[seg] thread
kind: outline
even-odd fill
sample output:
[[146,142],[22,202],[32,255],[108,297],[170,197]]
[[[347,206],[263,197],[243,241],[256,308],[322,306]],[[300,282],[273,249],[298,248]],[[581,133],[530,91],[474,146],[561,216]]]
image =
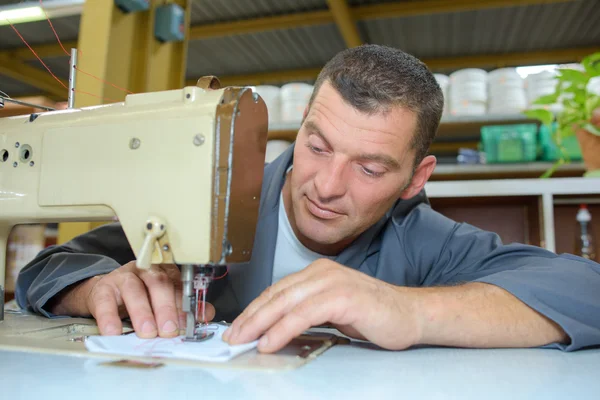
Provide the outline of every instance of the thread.
[[228,273],[228,268],[229,270],[228,266],[226,266],[226,270],[224,274],[221,276],[215,278],[212,280],[218,280],[224,278]]
[[44,8],[43,4],[43,0],[39,0],[40,4],[40,7],[44,13],[45,16],[60,46],[65,54],[70,57],[70,53],[68,52],[67,52],[59,38],[57,33],[51,21]]
[[12,28],[22,41],[24,43],[40,62],[56,81],[57,81],[67,90],[68,90],[67,86],[57,77],[52,72],[50,69],[42,60],[28,43],[14,26],[11,22],[10,20],[6,19],[6,20]]
[[[129,94],[133,94],[133,92],[126,89],[118,86],[110,82],[104,80],[91,74],[86,72],[75,66],[75,69],[79,72],[111,86],[117,89],[125,92]],[[50,19],[47,14],[43,8],[43,0],[38,0],[40,1],[40,5],[53,32],[59,44],[63,51],[67,56],[71,57],[71,55],[64,47]],[[78,52],[83,55],[83,51],[82,53],[78,48]],[[114,99],[110,101],[116,102]]]
[[104,83],[114,87],[129,94],[134,94],[134,92],[128,90],[120,87],[95,76],[80,69],[76,66],[75,69],[80,72],[91,77]]
[[[56,76],[33,49],[11,22],[10,20],[6,19],[6,20],[24,44],[25,44],[38,60],[56,81],[60,83],[62,87],[68,91],[68,87]],[[76,92],[86,94],[106,101],[107,100],[110,102],[119,102],[113,99],[107,98],[100,96],[87,92],[79,90],[75,90]]]

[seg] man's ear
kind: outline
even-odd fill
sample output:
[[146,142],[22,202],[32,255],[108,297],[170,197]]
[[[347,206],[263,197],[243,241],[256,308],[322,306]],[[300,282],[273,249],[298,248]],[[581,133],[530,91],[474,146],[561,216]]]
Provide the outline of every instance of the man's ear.
[[411,181],[408,187],[404,189],[400,197],[405,200],[409,199],[419,194],[432,174],[436,166],[437,161],[435,156],[428,155],[424,158],[416,169],[414,173]]

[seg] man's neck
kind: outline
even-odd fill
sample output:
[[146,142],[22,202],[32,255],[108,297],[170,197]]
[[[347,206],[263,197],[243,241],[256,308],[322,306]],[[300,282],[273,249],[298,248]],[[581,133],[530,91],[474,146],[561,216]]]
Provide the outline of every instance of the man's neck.
[[300,232],[297,226],[293,209],[291,190],[291,176],[294,170],[290,170],[286,175],[284,185],[282,190],[284,207],[287,217],[293,232],[302,245],[312,251],[325,256],[336,256],[346,247],[353,241],[351,240],[346,240],[342,242],[331,244],[323,244],[312,240]]

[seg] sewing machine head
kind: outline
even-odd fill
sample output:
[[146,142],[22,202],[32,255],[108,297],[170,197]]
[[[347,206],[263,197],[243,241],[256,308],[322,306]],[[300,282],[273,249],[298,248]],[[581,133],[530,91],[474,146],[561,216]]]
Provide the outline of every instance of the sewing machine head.
[[[0,289],[4,285],[6,240],[12,226],[22,223],[106,220],[117,216],[142,269],[152,264],[171,263],[182,265],[182,278],[191,291],[197,274],[210,278],[210,267],[250,261],[259,207],[268,125],[267,110],[263,100],[249,88],[218,88],[213,79],[198,81],[202,87],[189,87],[179,90],[129,95],[123,103],[0,119]],[[190,303],[183,310],[193,315],[195,305]],[[189,339],[194,335],[193,327],[187,334]]]

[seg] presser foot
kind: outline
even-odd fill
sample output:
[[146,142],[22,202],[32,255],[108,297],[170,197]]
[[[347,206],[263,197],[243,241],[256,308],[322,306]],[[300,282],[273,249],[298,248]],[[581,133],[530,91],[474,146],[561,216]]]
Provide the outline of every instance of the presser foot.
[[210,339],[214,336],[214,332],[208,331],[207,328],[207,324],[198,324],[195,329],[193,335],[189,336],[187,336],[183,340],[187,342],[202,342]]

